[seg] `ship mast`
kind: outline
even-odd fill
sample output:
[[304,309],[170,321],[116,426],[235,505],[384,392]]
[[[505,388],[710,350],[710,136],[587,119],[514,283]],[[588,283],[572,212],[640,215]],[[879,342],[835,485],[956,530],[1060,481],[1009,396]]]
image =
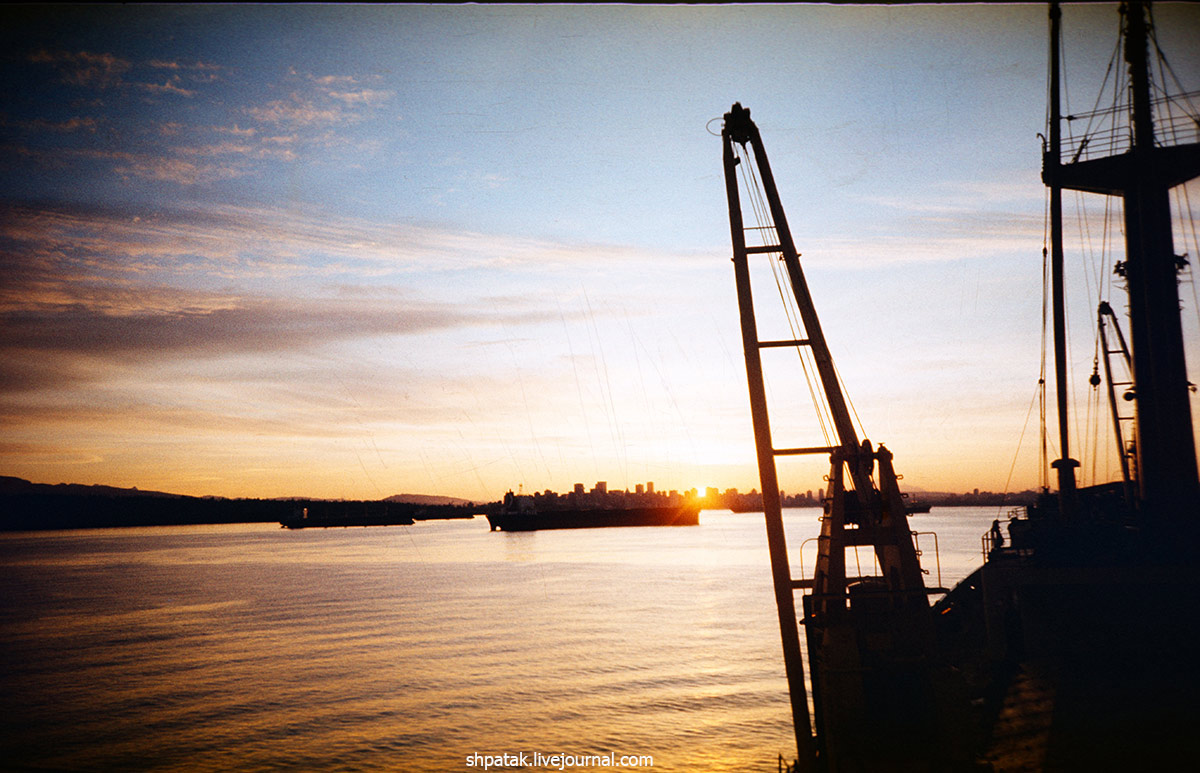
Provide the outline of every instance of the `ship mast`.
[[1067,372],[1062,214],[1062,186],[1058,181],[1058,169],[1061,165],[1061,126],[1059,53],[1061,11],[1057,2],[1051,4],[1050,16],[1051,24],[1051,58],[1049,147],[1044,159],[1048,174],[1050,201],[1052,308],[1055,363],[1056,398],[1061,456],[1052,465],[1057,471],[1060,517],[1070,521],[1075,513],[1076,486],[1075,469],[1080,464],[1070,457],[1070,436],[1068,423]]
[[[1200,494],[1179,303],[1178,278],[1179,261],[1174,252],[1168,190],[1200,175],[1200,143],[1165,144],[1156,139],[1150,92],[1148,2],[1122,3],[1125,60],[1131,84],[1131,134],[1129,150],[1105,157],[1061,162],[1061,148],[1048,150],[1042,178],[1052,191],[1066,189],[1123,197],[1127,255],[1121,267],[1128,291],[1137,420],[1139,508],[1147,525],[1161,525],[1195,518]],[[1057,55],[1052,63],[1052,83],[1057,82]],[[1057,135],[1059,120],[1052,120],[1051,135]],[[1057,100],[1052,98],[1052,114],[1057,118]],[[1056,239],[1061,250],[1061,232]]]

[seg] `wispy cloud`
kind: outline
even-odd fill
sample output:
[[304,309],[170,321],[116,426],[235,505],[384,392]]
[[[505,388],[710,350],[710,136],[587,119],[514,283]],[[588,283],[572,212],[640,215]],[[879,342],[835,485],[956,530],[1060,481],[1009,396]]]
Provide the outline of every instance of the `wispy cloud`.
[[39,64],[49,64],[59,71],[62,82],[71,85],[99,88],[103,89],[121,85],[123,81],[123,76],[134,66],[131,61],[106,53],[51,51],[42,49],[30,55],[29,61]]
[[227,275],[247,280],[264,277],[331,276],[350,273],[357,276],[405,275],[417,272],[442,270],[527,269],[546,275],[596,264],[625,264],[647,260],[646,251],[617,245],[574,243],[406,224],[380,223],[352,217],[331,218],[320,212],[211,204],[203,208],[161,207],[149,211],[102,208],[12,206],[0,209],[0,235],[7,244],[8,260],[33,260],[35,256],[79,256],[96,270],[167,270],[221,278]]
[[234,354],[305,349],[326,342],[380,335],[410,335],[482,321],[456,305],[435,304],[410,298],[368,301],[362,298],[290,299],[181,293],[177,289],[146,287],[139,289],[138,308],[119,312],[111,310],[135,299],[127,290],[94,287],[75,303],[42,304],[42,309],[4,313],[4,347],[11,352],[71,353],[103,358],[163,359],[181,356],[212,357]]
[[353,76],[341,76],[333,75],[317,76],[309,74],[309,79],[321,86],[340,86],[353,85],[359,82],[357,78]]
[[[397,227],[350,219],[333,220],[276,210],[223,207],[136,214],[122,210],[10,206],[0,211],[0,241],[7,280],[0,292],[0,312],[5,318],[5,343],[30,349],[129,353],[160,349],[233,351],[284,345],[302,346],[325,340],[363,335],[402,334],[464,324],[479,324],[481,319],[463,310],[466,299],[457,293],[443,305],[392,285],[365,286],[369,278],[451,268],[459,271],[484,258],[494,269],[509,270],[525,264],[547,274],[556,264],[620,257],[620,248],[592,248],[415,227]],[[311,285],[301,301],[261,294],[235,294],[215,289],[225,276],[245,284],[259,278],[301,277],[312,280],[324,277],[340,282],[331,296],[328,285]],[[545,317],[547,312],[520,304],[491,302],[491,314],[510,323]]]
[[[290,150],[269,145],[253,146],[234,143],[217,143],[212,145],[165,148],[158,152],[96,149],[83,147],[67,148],[42,148],[19,145],[0,146],[0,153],[5,152],[33,159],[47,169],[61,169],[85,162],[109,162],[112,174],[123,179],[137,178],[186,186],[203,185],[244,176],[252,172],[245,160],[256,159],[294,160],[295,154]],[[175,136],[182,128],[163,125],[159,131],[166,136]],[[226,162],[195,160],[201,158],[215,158],[234,157]]]
[[257,129],[253,127],[242,127],[235,123],[233,126],[218,126],[210,127],[212,131],[223,134],[231,134],[235,136],[251,137],[257,134]]
[[177,158],[130,154],[127,160],[114,166],[113,170],[117,175],[137,177],[186,185],[193,185],[231,179],[243,176],[247,171],[243,168],[232,164],[199,163]]
[[187,97],[193,97],[198,93],[194,90],[185,88],[181,85],[181,80],[178,75],[173,75],[162,83],[140,83],[136,84],[140,89],[156,95],[168,94]]
[[178,71],[207,72],[211,73],[220,71],[226,68],[216,64],[198,60],[194,62],[187,62],[153,59],[146,63],[151,67],[158,69],[165,69]]
[[363,89],[356,91],[339,92],[330,90],[327,95],[348,105],[377,105],[386,102],[395,94],[391,91],[372,89]]
[[1006,257],[1038,249],[1045,233],[1039,198],[1043,192],[1035,185],[1018,183],[981,186],[967,183],[940,186],[920,197],[865,195],[856,199],[856,211],[872,212],[872,218],[848,235],[833,228],[829,233],[811,232],[805,235],[803,252],[808,263],[853,267],[884,264],[948,262],[967,259]]
[[246,112],[257,121],[284,126],[308,127],[336,123],[346,120],[350,117],[336,106],[323,107],[315,105],[311,100],[293,93],[287,100],[273,100],[261,106],[246,107]]
[[187,146],[176,148],[174,152],[180,155],[190,157],[237,156],[259,159],[272,158],[277,160],[290,161],[295,160],[297,156],[295,152],[287,148],[279,147],[280,143],[277,138],[263,138],[260,144],[252,144],[241,142],[222,142],[209,145],[195,146]]
[[[6,281],[0,292],[0,392],[21,393],[112,378],[112,372],[98,364],[209,360],[234,356],[310,351],[330,343],[388,336],[410,336],[507,321],[512,325],[528,317],[528,310],[517,307],[480,312],[456,300],[433,300],[408,289],[351,284],[311,288],[300,294],[274,295],[270,283],[255,291],[244,287],[256,274],[319,273],[308,261],[315,246],[346,242],[354,226],[311,224],[307,233],[289,234],[297,221],[282,214],[258,213],[236,210],[141,217],[115,211],[9,208],[0,219],[0,237]],[[214,274],[241,278],[243,291],[199,288]],[[341,248],[347,254],[356,248],[352,241]]]
[[91,133],[95,133],[99,123],[94,117],[83,117],[77,116],[61,121],[53,121],[41,118],[20,122],[11,122],[7,124],[24,130],[40,132],[70,133],[80,131]]

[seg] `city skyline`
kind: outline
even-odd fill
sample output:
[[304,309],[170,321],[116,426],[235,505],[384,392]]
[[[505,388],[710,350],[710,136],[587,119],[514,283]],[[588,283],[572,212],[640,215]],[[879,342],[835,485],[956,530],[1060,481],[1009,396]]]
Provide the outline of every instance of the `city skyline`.
[[[620,489],[653,479],[665,489],[758,488],[720,168],[719,117],[740,100],[761,128],[827,339],[866,436],[893,450],[905,486],[931,491],[1026,490],[1038,485],[1036,393],[1040,362],[1044,190],[1039,177],[1046,65],[1046,8],[1040,5],[798,6],[18,6],[4,9],[3,155],[0,410],[6,429],[0,472],[41,483],[104,484],[210,496],[375,499],[403,492],[491,500],[507,489],[554,490],[578,480],[605,480]],[[1066,48],[1075,79],[1068,109],[1091,110],[1116,36],[1116,4],[1065,7]],[[1078,249],[1069,256],[1074,422],[1086,419],[1096,278]],[[1200,83],[1200,10],[1189,4],[1156,5],[1159,40],[1183,83]],[[781,464],[781,488],[807,490],[828,470],[826,460]],[[1083,481],[1113,474],[1102,436],[1080,451]],[[1189,359],[1197,362],[1197,296],[1182,288]],[[801,417],[798,445],[821,440]],[[803,384],[777,383],[776,394],[801,393]]]

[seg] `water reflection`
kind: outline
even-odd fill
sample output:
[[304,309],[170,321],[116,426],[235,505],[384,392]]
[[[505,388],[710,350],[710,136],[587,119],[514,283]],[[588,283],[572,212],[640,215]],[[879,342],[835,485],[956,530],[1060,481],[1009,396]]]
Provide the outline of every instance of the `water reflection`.
[[[488,532],[484,522],[430,522],[407,527],[290,532],[259,525],[0,535],[0,578],[8,592],[0,612],[0,654],[7,666],[0,683],[0,735],[10,765],[87,770],[335,769],[437,771],[462,769],[467,754],[509,751],[652,754],[656,771],[775,770],[775,754],[789,751],[791,731],[761,516],[705,513],[698,529],[621,529],[513,534]],[[969,572],[993,511],[938,514],[937,509],[915,526],[939,532],[946,583]],[[791,539],[820,528],[813,511],[788,512]]]

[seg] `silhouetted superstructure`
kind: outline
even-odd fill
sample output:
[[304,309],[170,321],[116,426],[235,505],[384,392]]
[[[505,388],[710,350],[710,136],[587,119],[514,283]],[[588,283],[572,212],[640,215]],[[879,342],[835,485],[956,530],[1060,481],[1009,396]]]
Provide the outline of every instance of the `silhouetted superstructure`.
[[[919,567],[908,555],[908,534],[892,478],[889,452],[856,443],[839,418],[831,448],[779,449],[772,447],[762,391],[760,349],[788,345],[810,347],[827,394],[837,391],[820,334],[757,130],[740,104],[725,115],[724,152],[738,293],[763,491],[775,491],[774,458],[782,453],[828,451],[832,459],[830,504],[823,519],[821,557],[813,579],[791,580],[776,504],[764,502],[801,770],[1166,770],[1194,766],[1194,729],[1200,722],[1200,664],[1193,650],[1200,634],[1200,500],[1177,285],[1187,258],[1174,254],[1168,190],[1200,174],[1200,113],[1151,79],[1150,47],[1159,55],[1149,3],[1121,4],[1124,67],[1128,74],[1128,127],[1107,128],[1108,156],[1090,132],[1064,147],[1059,104],[1060,9],[1050,5],[1052,66],[1043,177],[1048,189],[1050,294],[1059,423],[1058,489],[1007,520],[1007,540],[1000,520],[980,539],[985,563],[932,607],[925,602]],[[1107,302],[1097,312],[1110,402],[1122,463],[1122,481],[1079,488],[1067,428],[1065,295],[1061,201],[1064,188],[1122,198],[1126,254],[1115,270],[1127,286],[1130,348]],[[745,262],[758,252],[784,264],[807,332],[789,341],[758,341]],[[739,164],[755,189],[745,147],[753,151],[771,224],[743,229],[736,177]],[[808,717],[791,594],[797,587],[813,589],[803,600],[816,723]],[[839,544],[874,544],[883,573],[852,582],[847,578]],[[1117,389],[1133,401],[1134,412],[1117,409]],[[746,245],[746,233],[767,234],[761,244]],[[1118,380],[1111,356],[1131,372]],[[1099,352],[1091,385],[1101,384]],[[835,393],[829,403],[835,418],[841,411]],[[1082,117],[1118,115],[1113,109]],[[879,486],[868,482],[877,465]]]
[[[1051,73],[1042,175],[1049,195],[1050,257],[1060,451],[1057,494],[1046,493],[1024,516],[1009,519],[1007,541],[999,529],[984,537],[985,564],[937,605],[944,647],[1001,721],[990,726],[982,757],[998,766],[1010,764],[1019,745],[1003,720],[1015,713],[1016,695],[1037,696],[1044,706],[1036,765],[1043,769],[1164,769],[1192,763],[1192,728],[1199,720],[1200,670],[1191,645],[1200,637],[1200,497],[1177,283],[1187,260],[1173,251],[1169,189],[1200,175],[1200,114],[1189,103],[1190,94],[1169,94],[1166,83],[1153,83],[1150,53],[1154,53],[1165,73],[1148,2],[1120,5],[1123,66],[1114,60],[1114,70],[1128,73],[1123,103],[1085,115],[1062,117],[1060,103],[1060,8],[1050,6]],[[1066,189],[1121,198],[1126,254],[1113,271],[1125,284],[1131,347],[1127,346],[1115,313],[1106,300],[1098,304],[1098,360],[1104,358],[1106,377],[1096,368],[1090,381],[1094,388],[1106,379],[1123,480],[1077,489],[1069,443],[1066,384],[1062,194]],[[1086,120],[1089,131],[1064,142],[1062,125]],[[1132,412],[1119,406],[1117,388],[1132,402]],[[1120,378],[1114,371],[1111,355],[1119,355]]]

